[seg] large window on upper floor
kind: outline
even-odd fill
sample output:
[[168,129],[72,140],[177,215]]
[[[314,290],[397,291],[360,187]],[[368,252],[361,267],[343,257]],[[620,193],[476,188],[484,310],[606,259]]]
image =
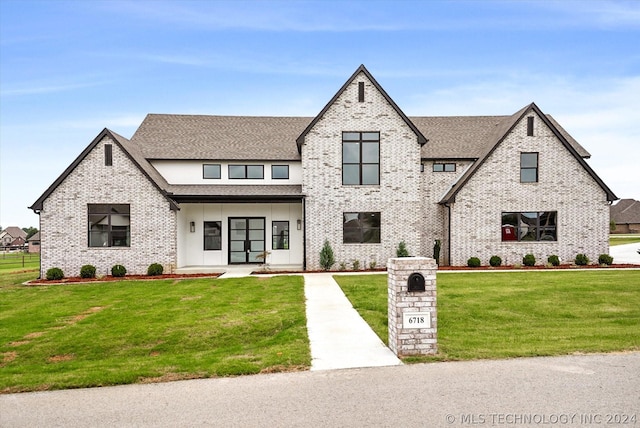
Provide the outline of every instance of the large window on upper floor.
[[380,243],[381,235],[381,217],[380,212],[345,212],[343,215],[343,243]]
[[502,212],[502,241],[557,241],[557,211],[549,211],[547,212]]
[[521,152],[520,155],[520,181],[523,183],[531,183],[538,182],[538,152]]
[[221,177],[221,165],[219,164],[204,164],[203,167],[203,178],[206,179],[220,179]]
[[264,179],[264,165],[229,165],[228,168],[229,175],[229,179]]
[[88,204],[88,247],[130,247],[130,204]]
[[272,165],[271,168],[271,178],[274,179],[288,179],[289,177],[289,165]]
[[376,185],[380,184],[380,132],[343,132],[342,137],[342,177],[343,185]]

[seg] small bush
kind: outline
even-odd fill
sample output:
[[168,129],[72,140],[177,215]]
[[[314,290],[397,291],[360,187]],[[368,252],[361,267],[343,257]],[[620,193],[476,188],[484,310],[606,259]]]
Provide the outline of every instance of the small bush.
[[558,256],[556,255],[550,255],[547,260],[549,264],[550,264],[553,266],[559,266],[560,264],[560,260]]
[[60,280],[64,278],[64,276],[63,271],[59,268],[55,267],[47,270],[46,275],[46,279],[49,280]]
[[126,274],[126,269],[124,266],[120,265],[114,265],[111,270],[112,276],[117,277],[124,277]]
[[85,265],[81,267],[80,273],[80,277],[83,278],[95,278],[96,274],[96,267],[91,265]]
[[345,271],[346,269],[346,263],[344,262],[340,262],[339,265],[339,270],[341,271]]
[[598,259],[599,264],[604,265],[611,265],[613,262],[613,257],[607,254],[601,254]]
[[575,259],[575,264],[579,266],[583,266],[588,265],[589,261],[588,257],[584,254],[581,253],[577,255]]
[[360,261],[358,260],[353,260],[352,265],[353,270],[356,271],[360,269]]
[[489,261],[490,266],[495,267],[497,267],[501,265],[502,264],[502,260],[499,256],[495,255],[491,257]]
[[370,270],[374,270],[376,268],[377,264],[377,262],[375,261],[371,261],[369,264],[369,268]]
[[536,262],[535,256],[532,254],[526,254],[523,258],[523,265],[528,266],[534,266]]
[[481,262],[479,258],[475,257],[472,257],[468,259],[467,264],[468,267],[479,267],[481,264]]
[[147,274],[149,276],[155,276],[162,275],[163,273],[163,267],[162,265],[157,263],[153,263],[148,267]]
[[335,260],[333,251],[331,246],[328,240],[325,241],[320,253],[320,258],[319,262],[322,269],[328,271],[335,264]]
[[405,241],[404,240],[399,243],[397,248],[396,251],[396,255],[398,258],[403,257],[410,257],[409,254],[408,250],[407,250]]

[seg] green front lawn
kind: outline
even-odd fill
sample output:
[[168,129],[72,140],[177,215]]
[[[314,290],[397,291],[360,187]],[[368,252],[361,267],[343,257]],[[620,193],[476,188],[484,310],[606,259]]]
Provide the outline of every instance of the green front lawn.
[[636,243],[640,243],[640,234],[636,234],[634,235],[610,235],[609,241],[609,245],[612,246],[628,244]]
[[303,280],[300,276],[285,276],[266,278],[165,280],[58,285],[28,287],[17,285],[19,281],[36,278],[38,272],[12,274],[11,280],[3,279],[0,288],[0,392],[8,392],[83,387],[202,377],[223,376],[306,369],[311,365],[306,325]]
[[[607,270],[603,271],[573,271],[493,273],[438,273],[437,280],[439,353],[436,360],[461,360],[483,358],[498,358],[568,354],[578,352],[608,352],[640,349],[640,271]],[[336,279],[353,305],[386,344],[387,340],[387,275],[336,276]]]

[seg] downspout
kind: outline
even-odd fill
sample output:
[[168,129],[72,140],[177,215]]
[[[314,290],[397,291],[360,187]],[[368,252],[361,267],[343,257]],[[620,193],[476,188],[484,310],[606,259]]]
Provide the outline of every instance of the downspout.
[[41,276],[42,270],[42,236],[41,219],[40,210],[37,211],[37,212],[39,220],[39,231],[41,239],[40,238],[39,255],[39,274],[38,279],[42,279],[42,274]]
[[306,201],[304,195],[302,198],[302,212],[303,210],[302,216],[303,226],[302,224],[303,242],[303,271],[306,271],[307,262],[306,259],[306,208]]
[[451,240],[451,206],[449,202],[448,202],[444,204],[447,207],[448,211],[448,216],[447,235],[448,233],[447,240],[447,262],[448,266],[451,266],[451,245],[452,247]]

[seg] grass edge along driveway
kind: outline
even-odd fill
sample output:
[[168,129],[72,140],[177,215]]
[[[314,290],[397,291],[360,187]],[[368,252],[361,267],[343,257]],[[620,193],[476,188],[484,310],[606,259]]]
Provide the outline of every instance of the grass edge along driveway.
[[280,276],[271,278],[248,278],[136,281],[27,287],[16,284],[0,286],[0,389],[1,393],[98,386],[284,371],[308,370],[311,361],[306,322],[303,280],[301,276]]
[[[407,357],[404,361],[460,360],[561,355],[568,354],[640,350],[640,271],[608,270],[604,271],[571,271],[492,273],[437,273],[438,333],[438,354],[434,357]],[[385,343],[388,343],[387,320],[387,275],[340,276],[336,274],[335,278],[355,308]]]

